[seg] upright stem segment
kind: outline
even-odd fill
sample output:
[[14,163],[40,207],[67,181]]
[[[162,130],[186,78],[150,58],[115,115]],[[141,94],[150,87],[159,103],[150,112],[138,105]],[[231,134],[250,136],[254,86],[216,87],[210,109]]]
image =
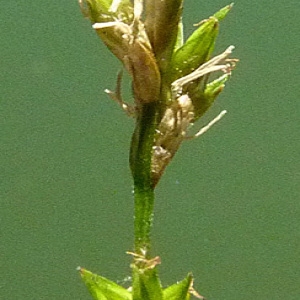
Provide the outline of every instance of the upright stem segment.
[[154,201],[154,189],[151,177],[151,160],[153,143],[155,131],[157,115],[156,110],[156,102],[150,102],[152,103],[143,104],[141,108],[132,139],[130,155],[130,164],[134,182],[134,199],[135,203],[134,226],[135,242],[134,247],[135,247],[134,251],[138,254],[142,254],[147,253],[150,248],[150,232],[152,224]]
[[153,216],[154,198],[154,193],[153,189],[141,189],[137,186],[134,191],[135,195],[134,199],[135,203],[135,217],[134,221],[135,241],[135,253],[143,255],[147,254],[150,248],[150,232],[152,225]]

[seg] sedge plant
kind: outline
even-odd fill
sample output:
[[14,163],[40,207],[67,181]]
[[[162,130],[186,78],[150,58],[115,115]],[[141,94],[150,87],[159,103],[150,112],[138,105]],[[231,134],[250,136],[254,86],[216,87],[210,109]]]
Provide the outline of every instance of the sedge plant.
[[192,295],[199,298],[204,298],[193,289],[193,274],[188,274],[185,279],[164,289],[158,275],[157,267],[160,263],[160,256],[151,256],[151,244],[150,233],[153,221],[154,191],[165,169],[176,153],[183,141],[199,136],[205,132],[227,112],[223,110],[218,116],[194,135],[189,134],[189,129],[211,106],[224,87],[237,60],[229,57],[234,47],[230,46],[221,53],[213,57],[212,54],[219,28],[219,23],[231,9],[232,5],[226,6],[210,17],[198,23],[193,33],[185,40],[183,36],[182,13],[184,0],[79,0],[82,12],[91,22],[93,29],[109,49],[122,62],[122,68],[126,70],[132,81],[133,104],[128,104],[123,100],[121,90],[122,72],[119,73],[115,91],[105,90],[108,95],[119,104],[126,113],[134,119],[135,127],[131,141],[129,160],[134,186],[134,248],[128,253],[132,255],[132,285],[129,290],[103,277],[95,274],[83,268],[79,268],[81,276],[94,299],[101,300],[188,300]]

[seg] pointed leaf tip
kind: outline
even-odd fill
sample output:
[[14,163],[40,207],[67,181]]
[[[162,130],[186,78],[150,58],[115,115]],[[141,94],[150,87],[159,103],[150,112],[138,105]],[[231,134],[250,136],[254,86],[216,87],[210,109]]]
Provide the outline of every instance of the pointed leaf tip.
[[173,300],[181,299],[182,300],[189,300],[190,298],[190,294],[189,292],[193,282],[193,277],[191,273],[189,273],[185,279],[179,282],[168,287],[163,291],[164,299]]
[[224,7],[214,14],[213,16],[219,20],[219,21],[225,18],[225,17],[231,9],[233,7],[234,3],[232,3]]
[[91,294],[95,300],[132,300],[131,294],[128,290],[112,281],[109,280],[101,276],[95,274],[83,268],[79,267],[78,269],[81,273],[81,276],[86,286]]

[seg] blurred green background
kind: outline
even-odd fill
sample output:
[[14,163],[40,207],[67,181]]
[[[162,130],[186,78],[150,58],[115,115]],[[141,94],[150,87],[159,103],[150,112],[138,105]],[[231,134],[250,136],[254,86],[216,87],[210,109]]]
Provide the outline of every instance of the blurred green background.
[[[0,299],[91,299],[76,270],[79,265],[119,282],[130,274],[130,257],[124,252],[132,249],[132,225],[133,221],[132,182],[128,165],[128,150],[134,123],[102,92],[106,88],[113,89],[120,64],[103,45],[81,14],[76,0],[68,1],[49,1],[4,1],[1,6],[1,90],[0,115],[1,129],[0,216],[1,220],[0,239]],[[157,190],[155,222],[153,234],[154,253],[161,256],[160,274],[165,286],[183,278],[190,270],[195,275],[195,288],[210,300],[271,299],[300,300],[300,212],[299,208],[300,188],[300,125],[299,18],[300,8],[298,0],[289,0],[275,4],[271,1],[237,1],[233,10],[221,24],[221,30],[215,53],[219,53],[231,44],[237,46],[233,54],[241,60],[216,104],[196,127],[204,125],[222,109],[229,111],[226,117],[201,138],[185,143],[166,172]],[[184,13],[185,33],[191,33],[193,24],[209,16],[229,2],[223,1],[186,0]]]

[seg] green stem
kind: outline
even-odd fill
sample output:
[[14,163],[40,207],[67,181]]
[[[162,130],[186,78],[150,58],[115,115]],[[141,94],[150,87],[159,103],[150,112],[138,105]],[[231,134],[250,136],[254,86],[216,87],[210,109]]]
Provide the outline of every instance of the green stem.
[[154,193],[153,189],[142,190],[135,186],[134,194],[135,208],[134,230],[135,240],[135,252],[142,255],[147,254],[150,249],[151,244],[150,241],[150,233],[152,225],[153,216],[154,198]]
[[150,248],[150,232],[152,224],[154,200],[154,189],[151,177],[151,161],[153,142],[155,131],[157,114],[156,111],[156,103],[154,102],[141,105],[141,112],[138,119],[131,143],[130,158],[130,164],[134,182],[134,199],[135,203],[134,224],[134,233],[135,237],[134,248],[135,253],[139,254],[143,254],[143,250],[147,253]]

